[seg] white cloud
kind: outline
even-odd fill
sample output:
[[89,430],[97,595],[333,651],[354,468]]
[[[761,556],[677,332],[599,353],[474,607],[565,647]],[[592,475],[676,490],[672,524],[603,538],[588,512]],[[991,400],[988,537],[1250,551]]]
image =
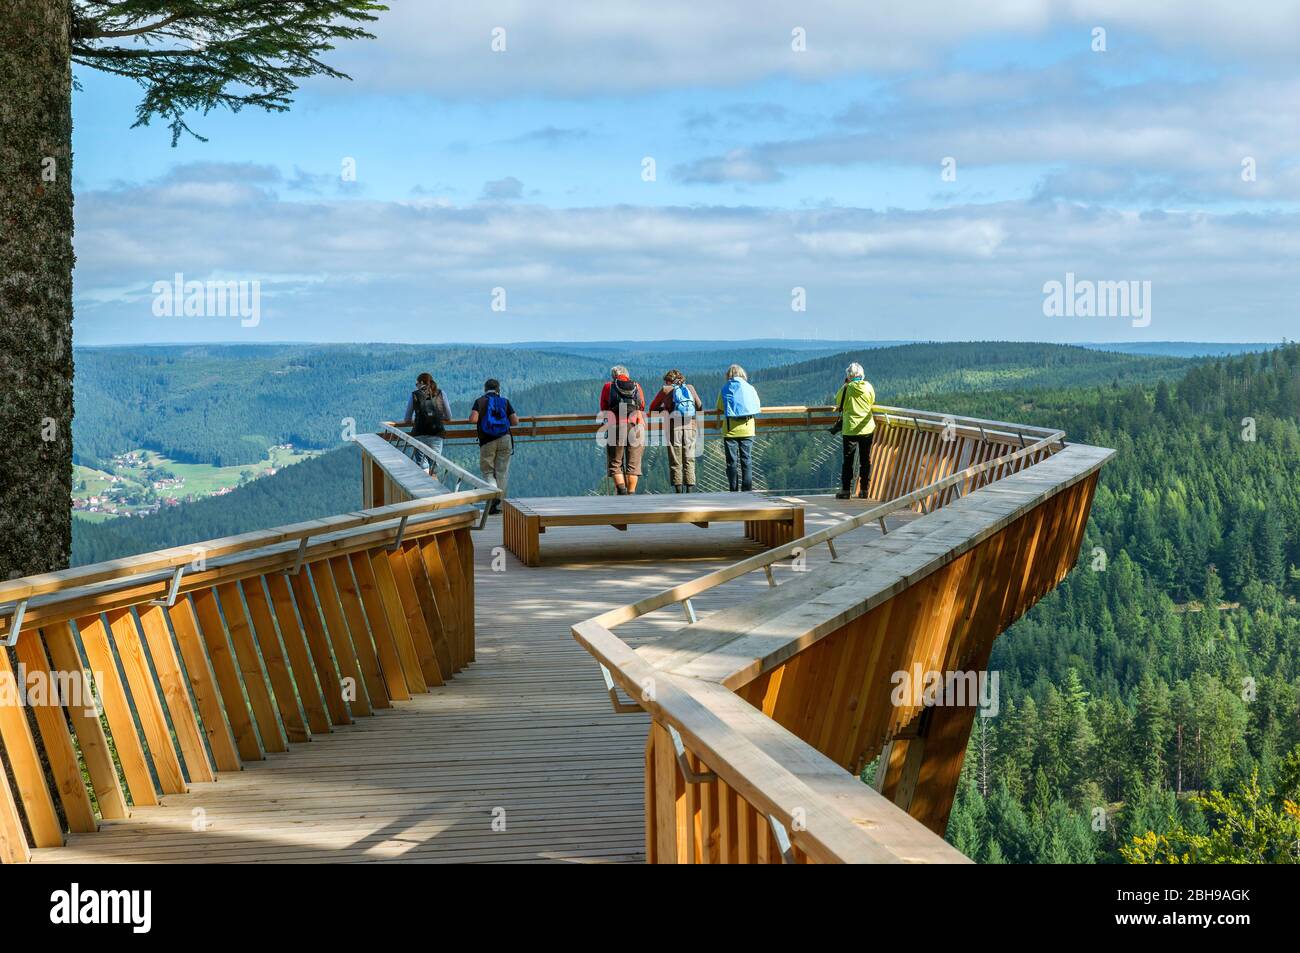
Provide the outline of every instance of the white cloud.
[[[1041,284],[1068,271],[1096,280],[1153,280],[1157,303],[1155,327],[1163,338],[1276,338],[1294,331],[1293,303],[1299,290],[1293,263],[1300,252],[1300,216],[1288,214],[1133,213],[1047,201],[1001,203],[918,212],[857,209],[781,210],[721,206],[653,208],[625,206],[557,209],[517,202],[479,205],[282,198],[251,188],[237,204],[224,194],[190,193],[181,204],[173,183],[83,193],[78,200],[77,334],[80,344],[112,340],[245,339],[237,327],[159,322],[149,317],[146,289],[178,272],[197,280],[215,276],[262,281],[265,308],[258,334],[265,339],[516,340],[534,337],[541,326],[553,337],[610,337],[610,327],[637,328],[650,337],[689,300],[689,336],[804,334],[812,327],[871,337],[856,321],[889,319],[888,337],[1000,337],[1078,339],[1117,337],[1122,329],[1042,324]],[[811,311],[803,316],[789,312],[790,287],[807,287]],[[507,287],[511,310],[500,316],[488,311],[490,289]]]
[[[449,0],[397,3],[375,26],[379,41],[347,44],[334,58],[364,88],[473,97],[484,93],[580,95],[643,91],[696,85],[729,86],[775,76],[815,79],[866,71],[901,71],[931,64],[956,45],[978,37],[1039,37],[1053,27],[1077,28],[1085,51],[1093,25],[1106,26],[1111,50],[1140,42],[1197,50],[1204,55],[1286,58],[1300,51],[1300,7],[1287,3],[1242,3],[1238,0],[987,0],[979,3],[955,3],[950,0],[912,0],[904,4],[865,4],[857,0],[808,0],[798,5],[772,0],[620,0],[616,3],[587,0],[542,4],[525,0]],[[791,29],[806,30],[807,52],[791,50]],[[492,52],[492,30],[505,28],[506,51]]]
[[[1057,165],[1063,167],[1039,185],[1039,194],[1083,198],[1190,200],[1224,197],[1245,200],[1300,199],[1300,127],[1290,115],[1291,104],[1300,100],[1300,80],[1292,78],[1241,78],[1199,83],[1150,82],[1119,87],[1103,87],[1085,82],[1070,69],[1000,75],[989,89],[974,83],[970,101],[954,102],[950,85],[907,81],[895,97],[845,110],[836,119],[836,128],[794,139],[758,143],[690,162],[680,180],[689,183],[732,181],[755,183],[775,181],[799,167],[902,164],[938,169],[941,157],[954,156],[959,168]],[[1242,161],[1248,157],[1255,161],[1256,179],[1242,179]],[[1053,92],[1049,97],[1033,88],[1040,77]],[[1018,97],[1010,93],[1018,84],[1025,92]]]

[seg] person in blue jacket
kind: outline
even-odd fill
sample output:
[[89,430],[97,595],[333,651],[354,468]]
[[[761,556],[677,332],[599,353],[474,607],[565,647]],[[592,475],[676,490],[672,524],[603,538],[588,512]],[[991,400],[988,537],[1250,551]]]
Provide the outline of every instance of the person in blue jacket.
[[761,412],[761,404],[756,390],[748,381],[744,368],[736,363],[728,368],[726,381],[718,397],[717,409],[724,417],[723,425],[724,447],[729,488],[732,492],[752,490],[751,459],[752,444],[755,433],[755,416]]

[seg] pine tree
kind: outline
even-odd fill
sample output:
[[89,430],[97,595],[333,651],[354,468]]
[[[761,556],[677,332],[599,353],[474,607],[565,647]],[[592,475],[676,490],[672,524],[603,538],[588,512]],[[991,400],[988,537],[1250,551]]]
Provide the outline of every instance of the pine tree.
[[73,213],[71,137],[72,64],[130,78],[143,88],[134,125],[160,118],[169,124],[174,142],[187,130],[187,113],[251,106],[271,111],[286,111],[299,81],[315,75],[344,77],[320,59],[337,41],[369,36],[358,24],[373,21],[384,6],[369,0],[48,0],[9,0],[0,23],[0,104],[4,134],[0,139],[0,218],[6,231],[0,249],[0,431],[6,438],[6,458],[0,482],[1,579],[66,567],[71,549],[72,403],[72,321]]
[[1148,675],[1142,682],[1137,691],[1134,721],[1134,738],[1133,763],[1139,765],[1146,783],[1163,785],[1167,784],[1164,753],[1171,733],[1169,714],[1169,690],[1163,681],[1153,679]]
[[1287,564],[1285,555],[1286,535],[1284,526],[1278,515],[1265,513],[1260,521],[1259,529],[1256,539],[1256,559],[1260,581],[1280,589],[1285,585]]

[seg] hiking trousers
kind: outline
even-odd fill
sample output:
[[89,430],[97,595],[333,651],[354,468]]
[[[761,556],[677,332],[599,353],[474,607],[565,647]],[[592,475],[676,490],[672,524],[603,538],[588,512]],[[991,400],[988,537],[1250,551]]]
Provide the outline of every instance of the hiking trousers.
[[505,435],[480,445],[480,470],[483,476],[502,491],[503,497],[506,493],[509,468],[512,450],[512,439],[510,435]]
[[670,480],[674,486],[693,486],[696,482],[696,447],[697,431],[692,427],[678,430],[666,448],[669,460]]

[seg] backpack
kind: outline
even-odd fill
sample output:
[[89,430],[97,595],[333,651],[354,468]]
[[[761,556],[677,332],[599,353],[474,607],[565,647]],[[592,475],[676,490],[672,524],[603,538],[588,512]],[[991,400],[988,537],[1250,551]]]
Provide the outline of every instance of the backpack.
[[695,417],[697,409],[688,387],[683,383],[677,385],[673,391],[673,398],[674,410],[681,418],[691,418]]
[[[610,410],[621,417],[629,420],[640,408],[640,397],[639,386],[631,380],[614,379],[611,383],[609,395]],[[624,404],[627,408],[625,415],[620,409]]]
[[412,435],[440,436],[445,433],[444,420],[436,400],[424,391],[417,389],[414,393],[414,417],[412,431]]
[[486,402],[485,411],[482,415],[478,425],[485,436],[495,439],[511,432],[506,400],[498,394],[488,393],[483,398]]
[[724,415],[730,419],[737,419],[743,421],[756,415],[760,412],[760,402],[756,391],[748,382],[738,379],[731,379],[723,386],[721,395],[724,409]]

